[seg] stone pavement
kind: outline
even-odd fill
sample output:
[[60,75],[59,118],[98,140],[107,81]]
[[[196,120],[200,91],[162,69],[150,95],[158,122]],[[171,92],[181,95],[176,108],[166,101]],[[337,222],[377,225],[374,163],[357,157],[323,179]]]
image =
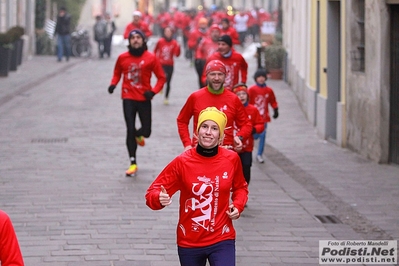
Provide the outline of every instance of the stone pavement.
[[[126,179],[124,172],[129,163],[125,144],[125,128],[120,97],[120,83],[113,95],[106,93],[116,56],[126,48],[117,45],[110,59],[72,59],[68,62],[57,63],[55,57],[36,57],[22,64],[17,72],[11,72],[9,77],[0,79],[0,208],[10,214],[17,232],[26,265],[68,266],[73,265],[113,265],[167,266],[179,265],[175,241],[178,202],[175,194],[173,204],[161,211],[152,211],[145,205],[144,194],[148,186],[165,165],[183,150],[177,132],[176,117],[187,96],[196,89],[196,72],[182,56],[176,60],[169,106],[163,105],[163,94],[158,94],[153,101],[153,132],[143,148],[138,149],[138,176]],[[318,240],[399,239],[399,170],[398,166],[380,165],[369,161],[352,152],[320,139],[312,126],[307,123],[289,86],[282,81],[268,81],[274,89],[280,106],[280,117],[269,124],[265,164],[253,163],[248,207],[235,224],[237,231],[237,265],[318,265]],[[253,85],[252,76],[256,66],[254,57],[249,56],[250,71],[248,85]],[[321,223],[315,215],[329,215],[339,223]]]

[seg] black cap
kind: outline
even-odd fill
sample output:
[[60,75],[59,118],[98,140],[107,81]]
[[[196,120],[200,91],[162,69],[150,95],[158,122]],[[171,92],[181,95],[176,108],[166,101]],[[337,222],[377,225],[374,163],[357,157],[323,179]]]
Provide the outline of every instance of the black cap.
[[232,45],[232,40],[230,36],[228,35],[223,35],[219,37],[218,41],[224,42],[231,47],[232,47],[233,43]]
[[265,77],[267,80],[267,71],[264,69],[259,69],[255,72],[254,77],[255,82],[257,78],[261,76]]
[[223,18],[222,17],[221,22],[226,22],[224,23],[230,24],[230,22],[228,18]]
[[129,33],[129,35],[128,39],[129,41],[131,37],[135,34],[137,34],[141,36],[144,41],[146,41],[146,37],[144,33],[140,30],[139,29],[135,29],[133,30]]

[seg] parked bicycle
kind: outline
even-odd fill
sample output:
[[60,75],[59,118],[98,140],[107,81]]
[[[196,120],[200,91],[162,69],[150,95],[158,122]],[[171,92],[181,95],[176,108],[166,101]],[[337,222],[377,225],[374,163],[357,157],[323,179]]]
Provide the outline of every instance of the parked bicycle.
[[90,40],[89,32],[87,30],[81,29],[72,33],[71,36],[72,55],[76,57],[90,57],[92,52],[92,48]]

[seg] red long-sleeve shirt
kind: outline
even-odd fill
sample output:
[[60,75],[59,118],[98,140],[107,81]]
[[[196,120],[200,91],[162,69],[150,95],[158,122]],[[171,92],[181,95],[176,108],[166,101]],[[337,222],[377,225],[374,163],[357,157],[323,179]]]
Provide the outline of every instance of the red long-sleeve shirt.
[[[247,103],[245,107],[245,110],[248,116],[248,118],[251,122],[253,128],[255,128],[256,132],[258,134],[263,132],[265,124],[259,112],[255,106]],[[252,134],[247,138],[246,138],[242,141],[243,145],[242,152],[251,152],[253,151],[254,143],[254,138]]]
[[185,104],[182,108],[177,118],[178,132],[184,147],[191,145],[193,146],[196,144],[196,140],[193,136],[193,139],[190,138],[189,125],[191,118],[193,117],[193,133],[196,130],[199,113],[207,107],[213,106],[226,114],[227,118],[227,124],[224,131],[225,135],[222,145],[234,145],[234,124],[236,124],[240,131],[236,136],[242,136],[244,139],[250,137],[252,130],[252,126],[247,116],[243,105],[236,95],[230,91],[224,89],[221,94],[217,94],[211,93],[207,87],[205,87],[192,93],[188,98]]
[[194,58],[198,58],[206,60],[207,58],[217,51],[218,47],[218,42],[214,42],[210,37],[208,37],[204,39],[199,43],[196,53],[196,57]]
[[160,61],[161,65],[168,65],[173,66],[174,64],[174,56],[178,57],[179,56],[180,56],[181,51],[179,43],[175,40],[173,39],[169,41],[164,38],[160,38],[157,43],[154,49],[154,53],[156,56]]
[[232,221],[225,212],[229,209],[230,197],[236,209],[241,213],[244,209],[248,196],[248,186],[245,180],[242,172],[242,168],[239,156],[235,152],[219,147],[217,155],[210,157],[205,157],[197,153],[195,148],[186,151],[169,163],[153,182],[148,189],[145,196],[147,206],[154,210],[162,209],[159,199],[162,184],[170,197],[180,190],[179,209],[179,219],[177,227],[177,244],[181,247],[202,247],[214,244],[229,239],[235,239],[235,232]]
[[[161,91],[166,81],[166,78],[162,67],[159,61],[154,54],[146,50],[140,57],[133,56],[128,52],[122,53],[118,58],[115,64],[113,76],[111,82],[112,85],[117,85],[123,74],[122,93],[122,99],[130,99],[138,101],[145,101],[144,92],[147,90],[152,90],[155,94]],[[157,78],[157,81],[154,87],[151,86],[151,77],[153,72]]]
[[[235,84],[242,83],[246,84],[247,78],[248,64],[241,54],[240,54],[234,50],[231,51],[231,56],[227,57],[223,57],[219,52],[217,52],[208,57],[207,61],[205,65],[212,60],[219,60],[225,64],[227,71],[224,86],[231,91]],[[207,72],[203,71],[202,80],[205,85],[206,82],[206,73]]]
[[[194,51],[196,51],[199,43],[202,39],[207,37],[207,30],[201,31],[198,28],[190,32],[188,42],[187,41],[188,48]],[[197,58],[196,56],[195,58]]]
[[264,86],[266,87],[261,87],[256,84],[255,84],[248,89],[249,101],[249,103],[254,105],[257,108],[265,123],[267,123],[271,121],[269,114],[269,104],[273,109],[278,108],[278,103],[277,103],[275,95],[273,91],[270,87]]
[[124,35],[124,39],[128,39],[129,35],[129,33],[133,30],[138,29],[142,31],[145,35],[147,38],[151,36],[152,35],[152,31],[150,30],[148,25],[143,21],[141,21],[138,23],[137,24],[132,22],[127,25],[125,29]]
[[225,35],[227,35],[231,37],[233,44],[240,44],[239,36],[238,33],[235,28],[234,28],[230,26],[227,29],[221,28],[221,32],[220,36]]
[[9,217],[5,212],[0,210],[0,264],[3,266],[24,266],[23,258],[15,232],[11,221]]
[[163,29],[168,26],[170,26],[170,25],[173,20],[173,19],[169,13],[167,12],[163,12],[158,15],[156,19],[156,23],[158,23],[162,29]]

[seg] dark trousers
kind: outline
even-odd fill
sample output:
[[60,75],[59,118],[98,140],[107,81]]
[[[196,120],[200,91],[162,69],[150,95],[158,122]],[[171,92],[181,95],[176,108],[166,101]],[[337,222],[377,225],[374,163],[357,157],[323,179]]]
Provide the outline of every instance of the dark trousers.
[[195,66],[198,77],[199,84],[199,88],[201,88],[205,86],[206,85],[202,83],[201,79],[202,75],[205,65],[205,60],[201,59],[195,59]]
[[205,266],[208,259],[210,266],[235,266],[235,240],[225,240],[210,246],[198,248],[186,248],[178,247],[178,253],[181,266]]
[[250,183],[251,175],[252,157],[252,152],[241,152],[243,153],[239,153],[239,157],[240,157],[243,170],[243,174],[245,179],[248,184]]
[[[136,158],[137,143],[136,142],[135,137],[142,136],[146,138],[150,137],[151,131],[151,126],[152,112],[151,101],[138,101],[127,99],[123,99],[123,108],[127,131],[126,143],[130,159],[132,157]],[[141,125],[141,129],[136,129],[136,114],[138,114],[140,121]]]
[[248,32],[238,32],[239,36],[240,45],[243,46],[244,46],[245,40],[247,33]]
[[169,96],[170,90],[170,86],[172,75],[173,75],[174,67],[173,65],[163,65],[162,67],[166,76],[166,87],[165,98],[167,99]]
[[106,38],[104,41],[104,53],[108,55],[109,58],[111,55],[112,38],[112,35],[111,35],[107,37]]
[[189,49],[187,43],[188,45],[188,38],[183,32],[182,34],[183,42],[183,46],[186,56],[185,55],[186,59],[190,59],[187,57],[187,52]]

